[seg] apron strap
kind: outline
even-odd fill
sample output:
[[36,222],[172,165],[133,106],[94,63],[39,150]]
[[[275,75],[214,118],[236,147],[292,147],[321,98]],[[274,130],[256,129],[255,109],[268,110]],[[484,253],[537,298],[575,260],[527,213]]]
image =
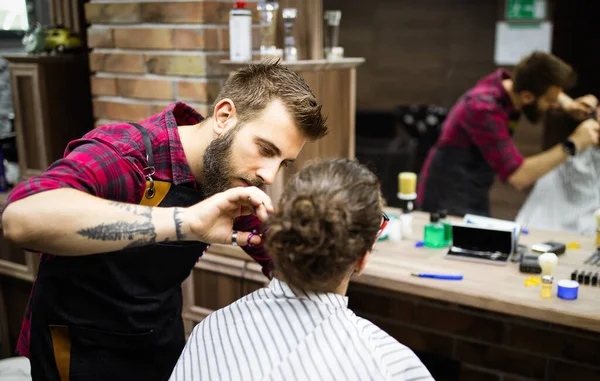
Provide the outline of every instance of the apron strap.
[[50,325],[49,328],[51,333],[54,355],[59,376],[61,381],[69,381],[70,375],[71,345],[69,329],[67,326]]
[[154,163],[153,159],[152,146],[150,138],[145,128],[142,126],[136,123],[130,123],[130,125],[134,126],[141,134],[142,135],[145,148],[148,167],[146,168],[150,168],[154,169]]
[[146,189],[139,205],[152,206],[158,206],[162,201],[171,188],[171,182],[155,181],[152,177],[155,172],[151,141],[147,131],[144,127],[136,123],[130,123],[130,125],[134,126],[142,135],[146,153],[147,162],[147,166],[144,170],[144,174],[146,178]]
[[[145,199],[151,200],[155,197],[156,193],[156,189],[154,179],[151,177],[155,174],[155,170],[152,150],[152,146],[150,138],[145,128],[137,123],[129,123],[133,126],[141,133],[143,140],[145,148],[147,163],[147,167],[143,168],[144,175],[146,178],[146,187],[144,195],[142,202],[143,203]],[[159,204],[161,200],[160,200],[154,205],[153,201],[150,205],[155,206]]]

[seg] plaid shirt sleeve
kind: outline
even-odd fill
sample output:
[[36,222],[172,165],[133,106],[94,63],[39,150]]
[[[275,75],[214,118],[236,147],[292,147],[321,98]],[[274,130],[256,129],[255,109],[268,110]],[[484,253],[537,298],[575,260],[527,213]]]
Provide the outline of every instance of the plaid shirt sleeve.
[[509,119],[505,112],[496,103],[477,101],[474,100],[466,109],[466,116],[463,122],[463,127],[473,143],[478,147],[486,161],[498,175],[501,181],[505,182],[523,162],[523,157],[517,149],[509,133]]
[[80,139],[70,143],[66,150],[65,156],[51,165],[43,174],[29,179],[18,184],[9,195],[6,205],[31,195],[45,191],[62,188],[73,188],[98,197],[119,201],[135,202],[143,190],[145,184],[142,163],[132,158],[122,156],[114,146],[104,141],[96,139]]
[[[262,267],[262,273],[270,279],[270,273],[273,268],[272,258],[267,254],[262,244],[258,245],[255,245],[251,248],[247,246],[242,246],[242,249]],[[244,216],[237,218],[234,222],[234,230],[249,232],[252,231],[260,231],[261,222],[257,217],[250,215],[252,216]]]

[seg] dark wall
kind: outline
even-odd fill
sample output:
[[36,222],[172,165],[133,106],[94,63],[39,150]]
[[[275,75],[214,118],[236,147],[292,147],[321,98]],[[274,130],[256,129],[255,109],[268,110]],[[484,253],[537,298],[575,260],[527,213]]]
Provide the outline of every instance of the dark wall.
[[359,67],[357,77],[357,105],[358,109],[386,110],[400,104],[413,103],[435,104],[450,107],[460,95],[480,78],[497,68],[493,62],[495,34],[495,24],[499,15],[499,7],[503,0],[376,0],[368,1],[324,0],[323,9],[342,9],[340,44],[344,47],[346,56],[365,57],[367,62]]

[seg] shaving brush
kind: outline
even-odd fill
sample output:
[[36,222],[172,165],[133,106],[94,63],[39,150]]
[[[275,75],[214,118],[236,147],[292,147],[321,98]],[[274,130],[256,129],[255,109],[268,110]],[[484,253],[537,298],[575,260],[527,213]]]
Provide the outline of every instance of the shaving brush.
[[558,257],[553,253],[545,253],[538,256],[538,261],[542,270],[542,286],[540,295],[544,298],[551,298],[552,294],[552,288],[553,278],[552,273],[558,262]]
[[416,191],[417,177],[416,173],[408,172],[401,172],[398,176],[398,192],[397,197],[403,202],[401,207],[405,213],[411,212],[414,208],[414,201],[417,197]]

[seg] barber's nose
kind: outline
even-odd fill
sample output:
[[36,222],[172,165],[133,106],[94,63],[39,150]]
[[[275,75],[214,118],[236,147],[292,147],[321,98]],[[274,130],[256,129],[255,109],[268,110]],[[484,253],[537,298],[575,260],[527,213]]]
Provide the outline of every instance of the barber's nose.
[[269,165],[264,165],[261,169],[257,171],[257,176],[261,178],[265,183],[266,184],[273,184],[274,181],[279,169],[279,164],[277,163],[271,164],[273,163],[269,163]]

